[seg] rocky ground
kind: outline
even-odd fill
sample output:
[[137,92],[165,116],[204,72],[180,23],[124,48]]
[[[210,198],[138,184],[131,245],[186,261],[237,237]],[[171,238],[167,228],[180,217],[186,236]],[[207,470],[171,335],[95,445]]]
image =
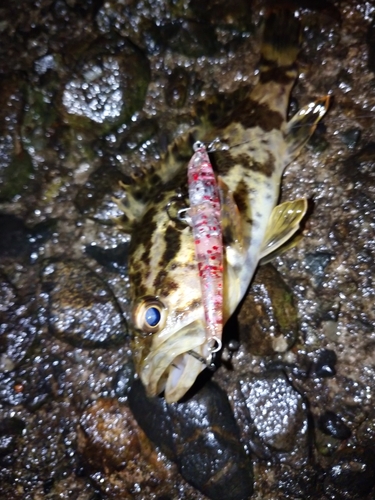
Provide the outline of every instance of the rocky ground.
[[201,379],[200,388],[185,403],[167,406],[161,398],[147,399],[134,375],[129,344],[126,250],[129,236],[118,231],[111,218],[120,214],[112,196],[121,196],[118,182],[158,158],[170,142],[194,123],[196,103],[219,92],[227,94],[256,82],[262,2],[117,0],[41,0],[0,4],[0,424],[0,497],[9,500],[54,499],[214,500],[277,499],[371,499],[375,497],[375,335],[374,331],[375,183],[375,1],[305,1],[284,3],[300,6],[304,40],[299,60],[301,74],[291,100],[291,112],[326,93],[333,95],[331,108],[299,159],[287,167],[282,188],[282,200],[307,196],[312,202],[299,244],[258,272],[244,304],[226,328],[226,337],[239,346],[232,354],[225,348],[222,365],[210,380]]

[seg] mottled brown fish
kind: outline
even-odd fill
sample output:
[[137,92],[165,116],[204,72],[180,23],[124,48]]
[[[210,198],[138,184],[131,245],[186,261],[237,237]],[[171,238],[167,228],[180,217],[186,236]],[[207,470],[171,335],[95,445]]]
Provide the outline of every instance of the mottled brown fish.
[[259,82],[244,98],[239,106],[229,112],[222,123],[211,130],[194,129],[187,137],[179,138],[169,148],[160,165],[149,172],[147,204],[141,201],[146,185],[140,181],[131,191],[129,187],[122,209],[124,226],[131,229],[129,272],[134,327],[133,352],[137,372],[150,397],[164,392],[166,402],[175,402],[184,396],[211,358],[211,347],[206,340],[204,311],[192,232],[192,228],[178,218],[179,210],[188,206],[187,187],[187,167],[192,145],[197,140],[218,143],[217,150],[210,154],[210,159],[218,175],[222,202],[221,214],[224,243],[224,323],[234,311],[246,292],[260,260],[273,253],[295,233],[306,210],[307,202],[302,199],[276,206],[279,195],[281,178],[285,167],[295,157],[311,135],[327,108],[328,98],[322,98],[300,110],[289,122],[286,117],[290,92],[297,76],[296,58],[299,50],[300,25],[295,16],[288,12],[282,10],[268,14],[265,25],[261,53]]

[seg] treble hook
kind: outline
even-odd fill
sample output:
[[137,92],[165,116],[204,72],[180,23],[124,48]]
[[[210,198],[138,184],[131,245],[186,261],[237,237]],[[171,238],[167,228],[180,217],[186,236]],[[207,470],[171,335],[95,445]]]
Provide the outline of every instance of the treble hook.
[[208,369],[211,371],[215,371],[216,370],[216,366],[213,362],[212,359],[213,357],[211,353],[208,358],[205,358],[196,352],[197,351],[190,350],[186,352],[192,356],[203,364]]

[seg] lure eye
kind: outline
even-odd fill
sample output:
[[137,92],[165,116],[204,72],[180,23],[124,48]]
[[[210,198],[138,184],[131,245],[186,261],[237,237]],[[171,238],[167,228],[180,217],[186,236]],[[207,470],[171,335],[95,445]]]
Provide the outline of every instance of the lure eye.
[[167,315],[167,311],[163,303],[155,297],[143,297],[135,307],[133,316],[134,322],[137,328],[148,334],[151,333],[157,333],[164,327]]

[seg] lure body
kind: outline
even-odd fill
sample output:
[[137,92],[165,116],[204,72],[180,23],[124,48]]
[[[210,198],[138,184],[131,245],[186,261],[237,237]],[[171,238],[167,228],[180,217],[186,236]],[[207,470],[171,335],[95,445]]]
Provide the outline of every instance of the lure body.
[[214,172],[206,149],[203,143],[198,142],[193,145],[195,151],[188,165],[188,188],[190,204],[188,215],[194,238],[195,252],[202,292],[202,299],[206,324],[206,335],[207,341],[212,351],[220,350],[223,324],[223,239],[221,225],[220,196]]

